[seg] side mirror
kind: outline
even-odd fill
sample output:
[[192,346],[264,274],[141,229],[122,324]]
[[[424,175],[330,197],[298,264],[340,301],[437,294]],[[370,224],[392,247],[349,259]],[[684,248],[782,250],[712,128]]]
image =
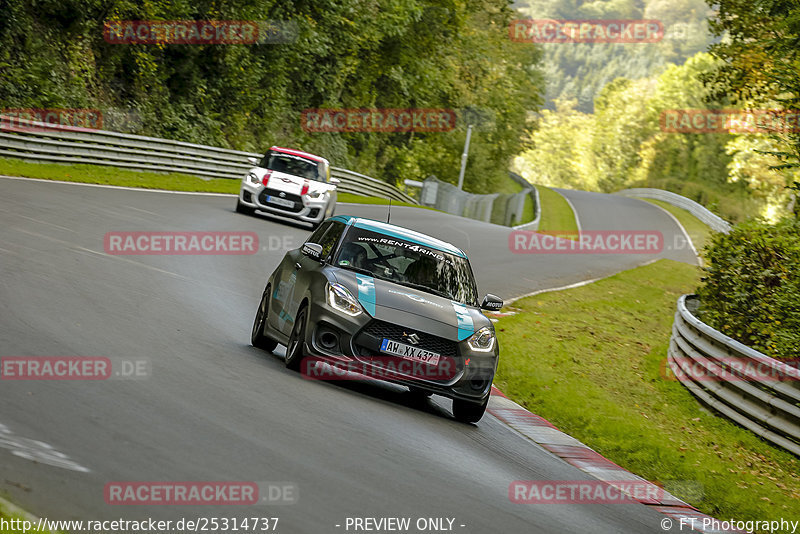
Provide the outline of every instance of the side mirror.
[[500,310],[503,306],[503,300],[500,298],[492,294],[486,294],[482,302],[480,307],[485,310],[496,311]]
[[317,261],[322,261],[322,245],[315,243],[308,242],[303,244],[301,251],[304,255]]
[[340,181],[342,180],[337,179],[339,178],[331,177],[329,183],[336,185],[342,182]]
[[254,157],[248,157],[247,159],[249,163],[250,163],[255,166],[258,166],[259,162],[258,158]]

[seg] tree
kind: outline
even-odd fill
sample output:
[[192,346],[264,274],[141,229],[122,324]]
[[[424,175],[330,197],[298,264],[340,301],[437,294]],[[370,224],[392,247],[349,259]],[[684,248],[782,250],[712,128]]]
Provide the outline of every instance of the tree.
[[[725,39],[711,47],[711,53],[721,61],[721,65],[703,79],[712,90],[712,96],[730,92],[734,97],[737,103],[745,107],[768,106],[778,105],[789,110],[800,110],[800,4],[795,0],[707,0],[716,10],[716,16],[711,19],[710,27],[714,34]],[[789,147],[789,151],[774,151],[774,166],[780,168],[792,168],[800,166],[800,135],[795,128],[794,132],[774,134],[779,142]]]

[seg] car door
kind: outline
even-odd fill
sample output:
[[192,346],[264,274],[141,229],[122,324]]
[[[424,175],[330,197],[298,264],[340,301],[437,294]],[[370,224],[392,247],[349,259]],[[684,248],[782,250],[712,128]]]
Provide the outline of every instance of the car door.
[[[298,270],[297,266],[310,259],[303,255],[300,248],[288,251],[281,263],[278,276],[273,281],[271,308],[274,312],[269,314],[270,327],[289,336],[293,325],[296,309],[293,303],[295,299]],[[315,230],[305,242],[319,242],[331,227],[332,221],[326,221]]]
[[[294,318],[304,297],[310,294],[312,299],[322,299],[326,298],[324,294],[314,294],[308,290],[312,287],[324,287],[324,283],[314,286],[316,279],[324,276],[321,271],[324,264],[329,262],[337,244],[340,240],[346,225],[340,221],[326,221],[318,230],[313,233],[306,242],[316,243],[322,246],[321,262],[305,255],[298,251],[299,256],[293,267],[294,269],[290,276],[293,280],[292,287],[287,303],[291,309],[286,311]],[[320,232],[325,225],[324,232]],[[312,241],[316,238],[320,241]]]

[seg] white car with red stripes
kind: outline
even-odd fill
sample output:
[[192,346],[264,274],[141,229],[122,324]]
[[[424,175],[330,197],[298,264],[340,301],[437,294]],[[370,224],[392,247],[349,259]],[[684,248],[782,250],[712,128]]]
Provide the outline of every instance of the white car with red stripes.
[[242,182],[236,208],[239,213],[251,214],[257,211],[288,217],[309,223],[315,228],[320,222],[334,214],[337,197],[336,185],[340,181],[330,176],[330,163],[324,158],[302,151],[272,146],[260,161],[256,158],[248,158],[255,167],[248,171]]

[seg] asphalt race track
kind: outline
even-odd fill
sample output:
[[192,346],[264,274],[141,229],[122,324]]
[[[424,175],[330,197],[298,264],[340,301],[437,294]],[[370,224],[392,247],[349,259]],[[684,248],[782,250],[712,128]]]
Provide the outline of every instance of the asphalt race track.
[[[163,193],[0,178],[0,356],[96,356],[150,362],[149,376],[136,380],[68,381],[0,381],[0,495],[48,519],[169,519],[208,517],[279,517],[278,533],[343,533],[346,517],[454,518],[453,531],[469,533],[593,532],[661,532],[662,515],[640,504],[526,505],[509,502],[508,487],[513,480],[583,480],[588,476],[506,427],[489,414],[476,426],[457,423],[450,416],[450,401],[415,402],[404,388],[365,382],[332,383],[308,380],[284,368],[281,354],[265,353],[248,345],[252,321],[266,278],[287,249],[298,247],[309,233],[306,227],[234,213],[234,197]],[[511,254],[508,229],[427,210],[394,207],[391,221],[451,241],[469,254],[481,293],[491,292],[505,298],[611,274],[662,256],[693,263],[691,250],[665,250],[661,255]],[[286,483],[298,488],[297,504],[245,506],[111,506],[104,501],[104,485],[116,481],[249,481]],[[113,256],[104,253],[103,236],[109,231],[198,231],[256,231],[262,249],[255,255],[151,256]],[[639,200],[589,193],[565,192],[578,212],[583,229],[659,230],[668,245],[683,233],[662,210]],[[61,467],[31,460],[30,449],[49,446],[67,456]],[[341,204],[336,211],[384,219],[386,207]]]

